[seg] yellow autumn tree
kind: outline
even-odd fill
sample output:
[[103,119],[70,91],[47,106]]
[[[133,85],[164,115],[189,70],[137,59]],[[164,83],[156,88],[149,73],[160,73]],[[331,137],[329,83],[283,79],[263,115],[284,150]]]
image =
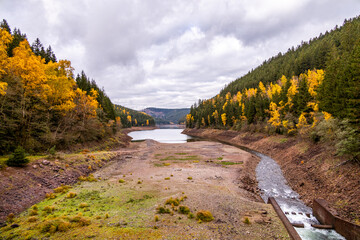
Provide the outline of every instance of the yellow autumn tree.
[[300,133],[305,133],[306,131],[309,127],[309,125],[305,116],[305,114],[306,113],[302,112],[298,120],[298,123],[296,124],[297,130],[298,128]]
[[49,62],[45,67],[45,71],[48,85],[50,86],[47,96],[48,103],[50,104],[50,109],[54,109],[64,113],[72,110],[75,106],[74,99],[75,95],[74,86],[75,88],[75,83],[71,76],[73,69],[71,65],[70,61],[65,60],[61,60],[58,62]]
[[224,126],[226,125],[227,117],[226,118],[226,113],[222,113],[224,114],[221,114],[221,119]]
[[50,87],[47,83],[47,79],[45,71],[45,60],[38,56],[33,53],[27,40],[23,40],[25,41],[20,42],[19,46],[13,50],[14,56],[9,59],[9,71],[13,75],[18,77],[21,79],[24,91],[23,92],[23,97],[35,97],[42,100],[46,100],[48,95],[50,91]]
[[239,106],[241,106],[242,94],[240,91],[238,91],[236,97],[236,99],[239,104]]
[[260,81],[259,84],[259,89],[262,94],[266,94],[266,89],[263,83]]
[[1,82],[0,80],[0,95],[5,95],[6,93],[7,88],[8,84],[5,82]]
[[201,121],[201,125],[202,127],[206,126],[206,125],[204,117],[202,117]]
[[268,121],[271,125],[275,127],[279,127],[281,124],[281,122],[279,110],[277,104],[273,102],[270,103],[269,111],[270,115],[270,119]]
[[290,81],[291,84],[288,90],[286,95],[288,99],[287,104],[288,104],[290,109],[292,108],[293,104],[293,99],[295,95],[298,91],[298,80],[294,78],[293,77]]
[[75,105],[76,103],[75,109],[80,121],[84,122],[89,119],[96,118],[97,115],[96,110],[98,107],[98,103],[96,99],[97,95],[96,96],[97,91],[95,90],[92,91],[92,95],[87,95],[86,92],[78,88],[75,91]]
[[212,115],[214,117],[215,121],[216,126],[218,123],[219,125],[219,114],[217,110],[215,110]]
[[273,99],[273,95],[278,94],[280,94],[281,90],[281,86],[277,84],[270,83],[270,85],[268,85],[267,92],[268,97],[269,99]]
[[9,32],[4,29],[0,28],[0,78],[5,74],[8,66],[8,62],[7,49],[8,45],[10,44],[13,39],[13,38]]
[[306,78],[308,82],[309,86],[309,88],[308,90],[310,94],[312,97],[316,97],[317,95],[317,91],[316,91],[319,85],[323,82],[324,78],[325,75],[324,70],[318,69],[320,70],[308,70],[307,73],[303,74]]
[[132,119],[131,115],[129,115],[128,114],[127,119],[130,124],[132,123]]

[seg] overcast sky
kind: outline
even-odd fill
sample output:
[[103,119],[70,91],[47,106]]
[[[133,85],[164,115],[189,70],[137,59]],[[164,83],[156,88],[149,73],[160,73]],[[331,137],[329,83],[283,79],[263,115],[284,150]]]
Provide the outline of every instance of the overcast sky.
[[5,18],[12,29],[16,27],[26,34],[30,44],[38,37],[45,47],[51,45],[58,59],[67,59],[71,61],[76,73],[83,71],[91,78],[95,79],[98,85],[103,88],[114,103],[140,110],[146,107],[178,108],[189,107],[197,100],[213,97],[227,84],[259,65],[265,60],[298,44],[342,24],[345,18],[351,18],[360,14],[360,0],[196,0],[41,0],[0,0],[0,19]]

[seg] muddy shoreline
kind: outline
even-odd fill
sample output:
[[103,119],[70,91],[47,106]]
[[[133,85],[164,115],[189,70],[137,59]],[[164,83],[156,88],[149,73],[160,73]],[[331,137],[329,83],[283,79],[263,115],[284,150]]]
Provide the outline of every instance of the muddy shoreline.
[[199,137],[228,143],[235,146],[244,146],[263,153],[270,156],[277,161],[281,168],[285,177],[292,188],[300,194],[301,198],[308,206],[312,207],[313,199],[318,198],[325,199],[332,207],[332,211],[338,216],[359,225],[360,213],[360,175],[359,166],[350,163],[345,165],[340,165],[344,160],[334,156],[333,150],[319,144],[314,144],[304,139],[293,137],[279,136],[268,136],[258,133],[253,134],[227,130],[207,129],[185,129],[183,133],[195,137]]

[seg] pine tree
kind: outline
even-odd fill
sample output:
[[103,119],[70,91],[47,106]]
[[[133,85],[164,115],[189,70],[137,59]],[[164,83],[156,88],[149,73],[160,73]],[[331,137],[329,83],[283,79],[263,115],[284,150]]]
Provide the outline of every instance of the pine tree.
[[11,29],[9,25],[6,20],[7,19],[3,19],[3,20],[0,25],[0,27],[4,29],[10,33],[11,35]]

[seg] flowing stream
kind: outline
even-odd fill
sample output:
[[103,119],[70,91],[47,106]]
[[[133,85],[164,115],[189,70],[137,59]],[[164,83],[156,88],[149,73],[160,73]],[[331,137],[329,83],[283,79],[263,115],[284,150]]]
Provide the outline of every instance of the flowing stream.
[[311,227],[311,224],[320,224],[316,218],[312,214],[312,209],[304,204],[299,198],[299,195],[288,186],[287,182],[283,175],[279,165],[270,157],[252,150],[246,150],[249,152],[258,156],[261,160],[256,169],[256,175],[259,189],[261,190],[261,196],[266,203],[269,197],[274,197],[285,214],[291,223],[304,223],[304,228],[295,228],[302,239],[330,240],[345,239],[344,237],[339,234],[334,230],[322,229],[318,229]]
[[[312,214],[312,209],[304,204],[299,198],[299,194],[292,190],[285,179],[279,165],[272,158],[260,153],[244,147],[240,147],[241,149],[258,156],[261,160],[256,169],[256,175],[259,189],[261,190],[261,196],[266,203],[269,197],[274,197],[285,214],[291,223],[303,223],[305,228],[295,228],[303,240],[347,240],[334,230],[318,229],[311,227],[311,224],[320,224],[316,218]],[[183,143],[196,140],[202,140],[197,138],[196,139],[181,133],[184,129],[156,129],[154,130],[129,132],[129,134],[133,139],[133,141],[139,141],[147,139],[152,139],[159,142],[166,143]]]

